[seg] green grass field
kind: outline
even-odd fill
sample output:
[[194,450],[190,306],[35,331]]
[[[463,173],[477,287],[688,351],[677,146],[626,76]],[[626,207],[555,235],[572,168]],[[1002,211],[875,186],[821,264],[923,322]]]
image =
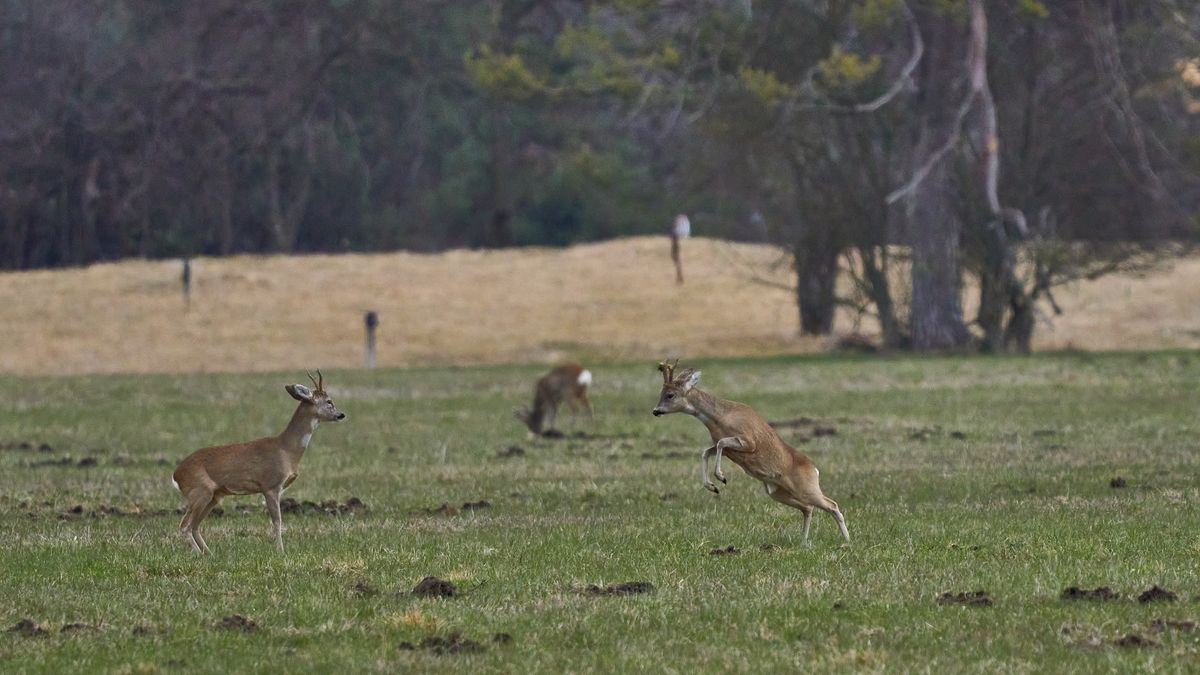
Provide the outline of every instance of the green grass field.
[[[531,441],[509,411],[525,401],[540,367],[326,372],[326,382],[348,421],[321,426],[287,497],[302,501],[362,499],[370,510],[354,514],[284,513],[286,555],[277,554],[259,497],[227,498],[223,516],[205,522],[211,557],[195,556],[176,535],[178,497],[169,480],[176,461],[196,447],[277,433],[294,407],[281,385],[303,379],[302,373],[8,379],[0,403],[0,630],[31,618],[46,634],[0,633],[0,672],[207,672],[216,671],[335,672],[1003,672],[1191,671],[1200,668],[1200,630],[1154,626],[1155,619],[1200,620],[1200,457],[1194,408],[1200,396],[1200,358],[1190,352],[1139,354],[1063,354],[1016,358],[775,359],[703,360],[702,389],[755,406],[814,459],[825,491],[842,505],[854,544],[841,547],[831,518],[815,515],[812,547],[800,544],[800,514],[767,498],[758,484],[729,463],[730,483],[718,497],[702,489],[697,464],[708,437],[701,423],[680,415],[652,418],[660,380],[653,363],[594,364],[595,425],[560,415],[560,427],[587,437]],[[417,599],[407,593],[426,574],[449,579],[463,591],[459,598]],[[478,651],[448,654],[418,647],[424,637],[456,634],[481,643]],[[595,597],[582,592],[587,586],[646,580],[656,587],[650,594]],[[1113,601],[1065,601],[1059,595],[1067,586],[1110,586],[1123,597]],[[993,606],[939,605],[940,593],[988,590]],[[1179,600],[1140,604],[1136,596],[1156,583],[1179,594]],[[254,633],[217,626],[234,613],[258,624]],[[428,511],[480,500],[492,506],[448,515]],[[1132,633],[1156,644],[1123,648],[1113,642]],[[837,430],[807,441],[816,424]],[[709,555],[731,545],[739,554]],[[502,457],[515,444],[524,455]]]

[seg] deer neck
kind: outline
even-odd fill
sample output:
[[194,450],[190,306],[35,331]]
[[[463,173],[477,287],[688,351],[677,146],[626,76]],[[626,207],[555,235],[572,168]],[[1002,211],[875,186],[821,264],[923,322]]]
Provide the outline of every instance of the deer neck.
[[315,408],[309,404],[303,402],[296,410],[289,423],[280,437],[284,451],[298,463],[305,450],[306,450],[319,423]]
[[685,396],[691,407],[689,413],[702,422],[712,435],[720,432],[721,426],[720,421],[726,412],[728,407],[727,402],[694,387]]
[[544,427],[548,410],[551,405],[545,395],[539,391],[535,397],[534,404],[530,411],[529,422],[530,429],[536,433],[540,433],[545,430]]

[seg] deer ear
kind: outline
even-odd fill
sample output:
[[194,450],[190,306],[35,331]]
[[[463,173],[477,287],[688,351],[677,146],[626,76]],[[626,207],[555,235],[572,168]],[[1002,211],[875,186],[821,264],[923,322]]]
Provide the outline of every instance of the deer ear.
[[300,384],[285,385],[285,389],[295,400],[303,402],[311,402],[313,394],[308,388]]
[[694,371],[688,375],[682,386],[684,392],[690,391],[699,381],[701,376],[701,371]]

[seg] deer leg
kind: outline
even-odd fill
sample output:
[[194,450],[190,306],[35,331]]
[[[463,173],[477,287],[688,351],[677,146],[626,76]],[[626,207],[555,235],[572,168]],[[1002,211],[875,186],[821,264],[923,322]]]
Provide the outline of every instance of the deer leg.
[[835,520],[838,526],[841,535],[845,543],[849,545],[850,541],[847,527],[843,516],[836,502],[826,497],[822,497],[823,504],[818,504],[817,507],[829,513]]
[[271,520],[278,550],[282,554],[284,551],[282,536],[282,527],[280,505],[280,495],[282,491],[281,487],[277,487],[263,494],[264,496],[267,510]]
[[719,440],[714,447],[716,460],[715,463],[714,476],[724,484],[727,484],[727,478],[721,468],[721,462],[725,448],[738,449],[743,449],[747,446],[738,437],[728,437]]
[[764,482],[767,493],[773,499],[783,504],[801,511],[803,518],[802,533],[804,545],[809,546],[809,536],[813,506],[807,502],[798,498],[788,490],[779,486]]
[[190,544],[195,552],[203,553],[204,549],[196,539],[195,531],[204,508],[213,499],[213,492],[202,486],[198,486],[189,492],[187,498],[188,503],[180,527],[185,542]]
[[594,410],[590,399],[585,390],[580,397],[587,410],[589,421],[594,421]]
[[221,498],[214,496],[210,502],[206,505],[196,517],[195,522],[192,528],[192,537],[197,542],[204,553],[209,553],[209,549],[201,534],[201,524],[205,519],[217,505]]
[[195,541],[189,526],[193,512],[193,508],[189,502],[181,519],[179,526],[180,533],[185,544],[189,545],[195,552],[203,552]]
[[702,478],[702,483],[705,488],[716,494],[719,494],[719,490],[709,477],[709,460],[712,455],[717,452],[716,446],[711,446],[703,451],[701,456]]

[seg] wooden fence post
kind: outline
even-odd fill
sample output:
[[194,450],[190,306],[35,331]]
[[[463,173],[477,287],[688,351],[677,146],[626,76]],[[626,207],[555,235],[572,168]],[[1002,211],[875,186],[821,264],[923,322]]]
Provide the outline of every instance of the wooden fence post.
[[365,367],[368,369],[374,369],[376,364],[376,348],[375,331],[379,323],[377,312],[370,310],[365,313],[364,320],[366,335]]

